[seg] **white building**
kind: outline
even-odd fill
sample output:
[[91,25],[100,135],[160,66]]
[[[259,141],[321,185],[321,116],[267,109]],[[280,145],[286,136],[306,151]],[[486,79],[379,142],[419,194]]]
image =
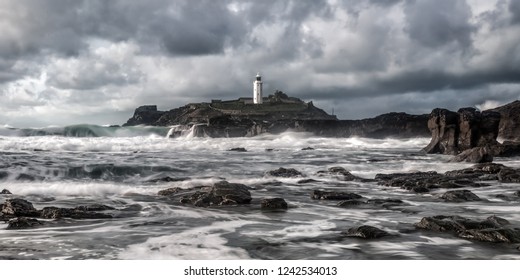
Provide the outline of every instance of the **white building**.
[[253,103],[256,104],[261,104],[263,103],[262,88],[262,84],[261,77],[259,73],[257,73],[256,78],[253,84],[254,88],[253,99]]

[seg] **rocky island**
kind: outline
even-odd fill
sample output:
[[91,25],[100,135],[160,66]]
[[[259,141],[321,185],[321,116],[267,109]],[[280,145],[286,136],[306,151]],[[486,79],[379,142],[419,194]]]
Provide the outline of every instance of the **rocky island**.
[[317,107],[312,102],[306,102],[294,97],[290,97],[281,91],[277,91],[262,100],[262,104],[254,104],[252,98],[241,98],[229,101],[213,100],[211,102],[193,103],[167,111],[158,111],[156,105],[149,105],[138,107],[133,115],[123,126],[145,125],[150,126],[178,126],[190,127],[196,124],[195,136],[223,137],[236,137],[253,136],[265,133],[277,134],[288,130],[313,133],[319,136],[330,137],[349,137],[354,136],[376,138],[396,137],[400,138],[413,137],[425,137],[430,134],[427,125],[428,115],[412,115],[404,113],[390,113],[367,119],[359,120],[338,120],[336,116],[328,114],[323,110]]

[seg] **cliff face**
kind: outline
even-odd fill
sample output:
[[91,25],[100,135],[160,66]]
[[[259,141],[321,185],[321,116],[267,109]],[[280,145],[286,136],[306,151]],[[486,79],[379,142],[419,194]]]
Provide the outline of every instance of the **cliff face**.
[[[490,110],[480,112],[473,108],[461,108],[458,112],[454,112],[444,109],[434,109],[429,117],[428,126],[431,132],[431,143],[423,149],[428,153],[435,153],[457,155],[454,161],[487,162],[492,160],[493,156],[513,156],[520,155],[520,122],[520,102],[516,101],[509,104]],[[507,141],[500,143],[497,140],[499,137]]]
[[497,108],[486,111],[492,111],[500,113],[501,117],[499,127],[498,138],[511,141],[520,141],[520,101],[517,100],[513,102]]

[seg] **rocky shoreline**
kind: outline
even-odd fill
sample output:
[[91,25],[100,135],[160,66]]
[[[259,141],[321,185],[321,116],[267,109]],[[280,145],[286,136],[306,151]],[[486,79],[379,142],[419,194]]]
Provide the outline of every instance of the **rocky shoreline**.
[[[520,170],[495,163],[481,163],[465,169],[449,171],[444,173],[428,172],[377,174],[374,179],[361,178],[340,167],[333,167],[313,174],[325,178],[329,177],[346,182],[352,181],[363,182],[391,188],[402,189],[419,196],[432,190],[445,189],[444,193],[435,197],[439,202],[450,203],[464,203],[472,201],[484,201],[468,189],[489,186],[488,182],[511,183],[520,183]],[[240,211],[289,211],[297,206],[289,204],[283,197],[252,196],[257,187],[223,181],[214,184],[187,188],[169,188],[158,192],[155,199],[162,200],[166,199],[171,204],[187,207],[213,209],[240,207]],[[66,225],[68,220],[89,219],[116,219],[121,216],[120,212],[124,210],[105,205],[84,205],[73,208],[45,207],[39,210],[34,208],[31,202],[19,197],[4,189],[1,196],[5,197],[5,202],[0,205],[0,219],[8,224],[7,230],[17,230],[61,224]],[[439,215],[433,214],[424,217],[397,235],[404,235],[411,232],[422,231],[449,233],[459,238],[483,242],[520,244],[520,228],[515,227],[513,223],[495,215],[481,217],[477,220],[461,216],[457,212],[450,215]],[[312,200],[321,203],[327,203],[341,208],[354,209],[388,209],[396,211],[405,211],[400,208],[406,205],[405,199],[369,198],[350,192],[317,188],[308,194]],[[344,229],[338,229],[338,239],[349,238],[376,239],[396,237],[396,233],[390,233],[371,225],[358,225],[360,226]],[[265,176],[273,178],[272,184],[276,185],[276,178],[305,178],[305,174],[295,169],[282,168],[268,171]],[[520,191],[505,193],[495,196],[499,200],[520,202]],[[301,180],[300,185],[309,184],[308,180]]]

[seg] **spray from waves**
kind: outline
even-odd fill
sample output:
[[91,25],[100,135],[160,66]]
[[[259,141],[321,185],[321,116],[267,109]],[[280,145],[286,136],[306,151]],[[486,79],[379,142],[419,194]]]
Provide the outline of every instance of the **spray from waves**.
[[79,124],[77,125],[73,125],[62,127],[29,128],[15,128],[7,126],[0,127],[0,136],[17,137],[46,136],[82,137],[128,137],[149,136],[154,135],[164,137],[167,135],[169,128],[165,127],[135,126],[124,127],[116,126],[104,126],[84,124]]

